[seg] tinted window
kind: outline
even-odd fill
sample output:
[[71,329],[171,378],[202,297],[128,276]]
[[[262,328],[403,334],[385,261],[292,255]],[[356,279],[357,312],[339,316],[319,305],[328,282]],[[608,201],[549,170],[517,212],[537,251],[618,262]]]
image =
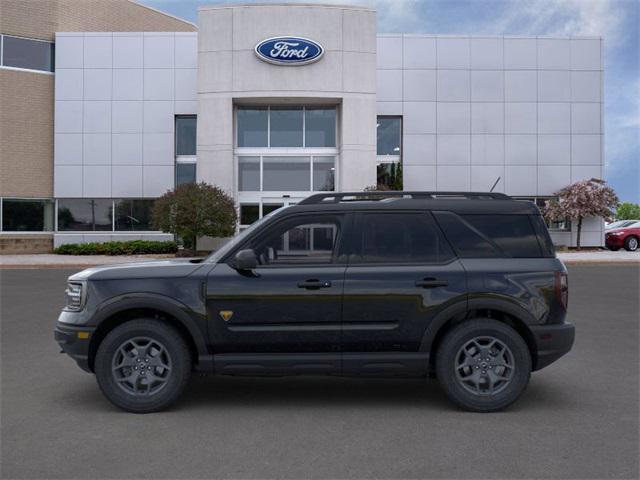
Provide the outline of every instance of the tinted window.
[[151,219],[154,201],[152,200],[139,200],[126,199],[115,201],[116,214],[115,223],[115,227],[116,231],[149,231],[154,230],[151,224]]
[[249,225],[253,223],[259,219],[259,204],[241,204],[240,207],[240,225]]
[[315,216],[311,218],[307,216],[290,220],[280,224],[269,230],[264,236],[260,236],[251,247],[255,251],[261,265],[300,264],[323,264],[332,263],[340,227],[340,218],[333,216]]
[[53,70],[54,47],[52,43],[48,42],[8,36],[3,36],[3,65],[5,66],[52,72]]
[[111,200],[107,199],[58,199],[58,230],[63,231],[112,231],[112,215],[113,205]]
[[195,116],[176,116],[176,155],[180,156],[183,155],[191,156],[196,155],[196,131],[197,125]]
[[305,112],[305,147],[336,147],[336,108],[327,109],[323,108],[306,107]]
[[260,157],[243,157],[238,157],[238,187],[239,191],[260,191]]
[[474,258],[503,257],[504,255],[499,250],[494,247],[488,239],[458,216],[450,212],[434,212],[435,217],[448,239],[454,247],[458,256],[464,258]]
[[524,258],[541,257],[541,252],[536,233],[533,228],[528,215],[464,215],[463,218],[484,235],[489,238],[509,256],[516,258]]
[[295,157],[291,156],[283,157],[272,157],[263,157],[263,191],[286,191],[290,190],[299,191],[306,191],[310,190],[310,157]]
[[532,215],[529,217],[537,233],[539,243],[543,251],[543,255],[547,257],[555,257],[555,248],[551,239],[544,220],[541,215]]
[[377,155],[390,155],[397,156],[401,155],[401,117],[378,117],[377,122]]
[[268,147],[268,109],[265,107],[244,108],[240,107],[237,112],[237,139],[238,147]]
[[176,187],[184,184],[192,183],[196,183],[196,163],[182,163],[180,162],[176,164]]
[[333,191],[335,187],[335,157],[313,157],[313,191]]
[[271,107],[270,114],[270,147],[303,147],[303,109],[300,107]]
[[425,213],[373,213],[360,216],[361,231],[358,240],[360,244],[356,251],[360,254],[353,260],[365,263],[439,263],[451,259],[453,255],[448,245],[430,216]]
[[45,200],[7,199],[3,199],[2,204],[2,231],[49,231],[53,230],[53,201]]

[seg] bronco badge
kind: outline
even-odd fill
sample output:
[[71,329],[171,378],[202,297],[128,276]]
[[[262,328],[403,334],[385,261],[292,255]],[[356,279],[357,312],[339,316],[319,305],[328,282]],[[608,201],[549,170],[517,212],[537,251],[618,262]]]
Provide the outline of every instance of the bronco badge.
[[226,322],[230,320],[233,315],[233,311],[227,310],[221,310],[219,313],[220,317]]

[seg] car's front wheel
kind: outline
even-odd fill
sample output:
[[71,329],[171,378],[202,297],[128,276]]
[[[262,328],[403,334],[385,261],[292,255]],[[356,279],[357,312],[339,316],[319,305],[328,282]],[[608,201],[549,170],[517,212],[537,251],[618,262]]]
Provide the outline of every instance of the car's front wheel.
[[630,236],[625,239],[624,246],[624,248],[628,251],[635,251],[638,249],[639,245],[639,241],[637,237],[633,236]]
[[115,405],[127,411],[137,413],[149,413],[165,409],[176,401],[188,382],[192,367],[189,349],[182,335],[171,326],[153,319],[137,319],[125,323],[113,329],[103,340],[99,346],[95,360],[95,372],[98,383],[104,395]]
[[436,360],[436,371],[438,379],[448,396],[454,403],[466,410],[480,412],[489,412],[501,410],[514,403],[524,391],[529,381],[532,364],[529,349],[520,335],[511,327],[497,320],[481,318],[464,321],[446,334],[438,348]]

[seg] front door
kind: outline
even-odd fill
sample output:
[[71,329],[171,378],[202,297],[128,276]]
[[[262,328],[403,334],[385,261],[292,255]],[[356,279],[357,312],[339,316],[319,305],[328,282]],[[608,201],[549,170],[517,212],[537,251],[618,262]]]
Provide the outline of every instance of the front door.
[[[419,351],[420,343],[430,322],[438,312],[455,301],[464,301],[467,289],[464,269],[455,257],[430,213],[421,211],[388,211],[382,212],[364,212],[357,215],[355,220],[353,248],[345,278],[343,313],[343,367],[345,372],[379,367],[393,370],[394,365],[400,370],[427,367]],[[377,355],[363,356],[363,352]],[[403,363],[402,358],[409,360]]]
[[[339,353],[343,283],[346,266],[339,256],[341,238],[344,232],[346,217],[341,214],[296,214],[287,216],[253,235],[240,249],[253,248],[259,264],[252,274],[238,272],[227,263],[220,263],[210,272],[207,283],[207,301],[210,341],[215,353],[279,353],[288,354],[316,352]],[[339,368],[339,354],[336,361]]]

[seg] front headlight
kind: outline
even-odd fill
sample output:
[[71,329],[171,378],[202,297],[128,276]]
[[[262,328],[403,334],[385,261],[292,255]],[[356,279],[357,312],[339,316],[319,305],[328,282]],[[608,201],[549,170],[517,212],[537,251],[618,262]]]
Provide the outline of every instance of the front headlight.
[[623,235],[625,233],[623,232],[611,232],[609,233],[608,234],[608,235],[615,236]]
[[85,286],[83,283],[73,282],[68,282],[67,288],[65,292],[66,296],[66,301],[65,310],[72,311],[80,311],[84,307],[85,297]]

